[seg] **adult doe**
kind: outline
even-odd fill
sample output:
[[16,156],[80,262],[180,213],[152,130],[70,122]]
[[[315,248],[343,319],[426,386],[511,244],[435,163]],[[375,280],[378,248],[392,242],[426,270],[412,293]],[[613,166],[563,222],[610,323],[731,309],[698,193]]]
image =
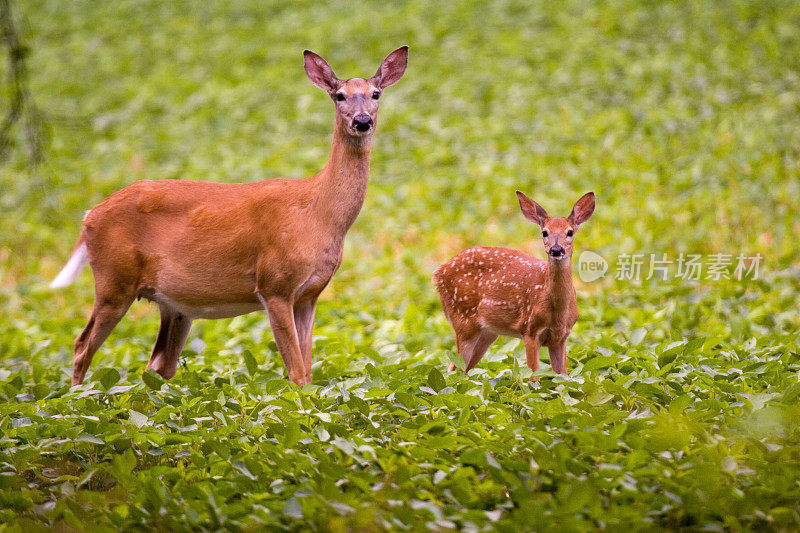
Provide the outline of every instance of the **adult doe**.
[[574,236],[579,226],[589,219],[595,208],[595,196],[591,191],[579,199],[568,217],[550,217],[542,207],[517,190],[520,207],[525,217],[540,226],[548,259],[544,261],[518,251],[504,248],[476,247],[465,250],[437,269],[434,274],[434,282],[439,294],[445,314],[454,329],[458,352],[464,359],[467,372],[474,367],[500,334],[523,338],[528,366],[535,372],[539,367],[539,349],[543,345],[548,347],[552,369],[558,373],[566,373],[566,341],[578,317],[578,310],[571,269]]
[[137,297],[146,298],[159,304],[161,326],[147,367],[169,380],[174,374],[193,319],[233,317],[265,308],[290,380],[300,385],[310,382],[313,323],[317,299],[341,264],[344,238],[362,208],[367,187],[371,147],[379,101],[384,89],[400,81],[407,65],[408,47],[404,46],[387,55],[374,77],[339,80],[323,57],[304,50],[305,72],[314,85],[330,94],[335,106],[333,141],[327,165],[315,176],[304,179],[276,179],[240,184],[169,180],[137,182],[118,191],[88,212],[72,256],[50,286],[60,288],[71,283],[88,261],[95,276],[95,304],[89,323],[75,341],[72,384],[81,384],[94,354]]

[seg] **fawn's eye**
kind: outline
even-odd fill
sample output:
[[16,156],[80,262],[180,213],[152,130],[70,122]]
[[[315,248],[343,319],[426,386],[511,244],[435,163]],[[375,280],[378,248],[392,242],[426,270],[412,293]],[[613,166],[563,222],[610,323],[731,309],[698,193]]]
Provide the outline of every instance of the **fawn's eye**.
[[545,231],[542,231],[542,235],[544,238],[548,237],[549,233],[547,230],[543,230]]
[[380,94],[382,94],[378,91],[374,91],[376,92],[373,92],[372,97],[374,100],[378,100],[380,98]]
[[339,101],[344,101],[346,98],[344,94],[342,93],[337,93],[336,96],[336,100]]
[[568,237],[572,237],[573,235],[573,230],[568,230],[566,233],[566,234]]

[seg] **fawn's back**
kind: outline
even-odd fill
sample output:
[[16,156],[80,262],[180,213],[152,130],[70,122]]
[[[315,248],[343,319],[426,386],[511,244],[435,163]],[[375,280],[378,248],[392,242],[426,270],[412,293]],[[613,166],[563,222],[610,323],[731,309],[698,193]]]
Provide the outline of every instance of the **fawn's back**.
[[522,336],[537,318],[537,310],[547,298],[546,284],[547,262],[513,249],[492,247],[473,247],[462,252],[438,268],[434,274],[434,281],[440,296],[445,313],[449,320],[482,329],[488,328],[502,335]]

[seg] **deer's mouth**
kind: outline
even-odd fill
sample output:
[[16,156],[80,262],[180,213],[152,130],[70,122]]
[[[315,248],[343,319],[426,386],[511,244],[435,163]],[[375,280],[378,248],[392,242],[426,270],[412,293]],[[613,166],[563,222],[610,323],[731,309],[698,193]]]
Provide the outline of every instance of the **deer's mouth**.
[[351,126],[355,131],[362,133],[368,132],[372,128],[373,124],[372,118],[366,114],[359,114],[354,117],[352,121]]
[[563,259],[566,255],[566,251],[561,245],[555,244],[549,249],[548,253],[552,258],[557,259]]

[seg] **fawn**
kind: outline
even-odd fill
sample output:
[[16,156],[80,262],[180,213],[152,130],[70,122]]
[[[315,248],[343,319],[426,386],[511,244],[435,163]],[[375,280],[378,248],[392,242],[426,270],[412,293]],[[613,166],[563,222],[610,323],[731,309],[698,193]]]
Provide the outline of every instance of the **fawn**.
[[364,203],[369,172],[371,147],[380,96],[384,89],[399,81],[407,67],[408,46],[404,46],[388,54],[373,77],[339,80],[323,57],[304,50],[305,72],[314,85],[327,92],[336,106],[331,154],[324,170],[307,179],[276,179],[237,184],[173,180],[141,181],[121,189],[88,212],[71,258],[50,286],[60,288],[71,283],[88,261],[95,276],[95,305],[88,324],[75,341],[72,384],[81,384],[95,353],[136,298],[145,298],[159,305],[161,324],[148,367],[169,380],[174,374],[193,319],[231,317],[263,309],[267,311],[273,334],[291,380],[300,385],[310,382],[312,331],[317,299],[341,264],[344,238]]
[[[558,373],[566,373],[566,341],[578,317],[578,310],[571,269],[574,236],[580,225],[590,218],[595,208],[594,193],[589,192],[578,200],[568,217],[550,217],[543,208],[520,191],[516,191],[522,213],[529,220],[540,226],[548,259],[544,261],[510,248],[476,247],[465,250],[437,269],[433,277],[445,313],[455,332],[457,349],[465,362],[467,372],[475,366],[500,334],[522,338],[525,346],[527,364],[534,372],[538,370],[540,345],[548,347],[552,369]],[[456,365],[451,364],[448,370],[452,371]]]

